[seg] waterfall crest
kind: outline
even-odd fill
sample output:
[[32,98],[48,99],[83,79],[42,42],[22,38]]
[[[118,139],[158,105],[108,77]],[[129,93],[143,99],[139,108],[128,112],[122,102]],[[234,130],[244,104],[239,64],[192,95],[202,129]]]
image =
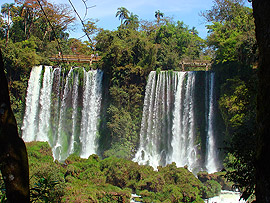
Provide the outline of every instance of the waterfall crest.
[[97,148],[96,137],[97,139],[97,132],[101,102],[102,78],[103,74],[102,71],[96,70],[85,71],[83,68],[71,68],[67,74],[60,68],[53,68],[49,66],[40,66],[32,68],[28,85],[26,101],[26,107],[22,130],[22,136],[25,141],[48,141],[53,150],[54,158],[63,162],[70,154],[75,153],[85,158],[96,152]]

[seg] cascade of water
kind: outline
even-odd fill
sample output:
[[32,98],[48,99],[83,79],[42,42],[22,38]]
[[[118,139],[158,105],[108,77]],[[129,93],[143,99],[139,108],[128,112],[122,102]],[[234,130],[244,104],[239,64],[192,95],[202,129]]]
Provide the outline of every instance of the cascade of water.
[[[198,143],[196,144],[199,131],[196,120],[195,116],[200,114],[201,110],[195,108],[195,105],[199,105],[200,98],[195,96],[196,80],[196,72],[164,72],[162,71],[158,74],[152,71],[149,75],[146,87],[143,112],[140,135],[140,146],[133,160],[141,164],[147,164],[157,168],[158,165],[165,165],[174,162],[179,166],[188,166],[190,170],[195,171],[203,167],[199,165],[202,161],[200,160]],[[212,94],[208,96],[211,98]]]
[[[178,83],[175,98],[173,126],[172,130],[173,132],[172,151],[172,155],[171,162],[175,162],[179,166],[183,166],[187,165],[191,170],[197,166],[196,147],[194,144],[195,131],[194,122],[194,106],[195,76],[195,72],[188,72],[187,74],[183,73],[178,73]],[[183,84],[185,76],[187,77],[186,84]]]
[[66,78],[64,89],[63,98],[62,98],[60,111],[58,128],[58,132],[56,140],[56,143],[52,150],[55,159],[62,161],[66,159],[68,155],[68,150],[70,136],[65,133],[65,123],[67,120],[66,113],[67,115],[67,103],[68,97],[70,93],[71,89],[71,81],[70,83],[72,72],[73,72],[73,68],[71,68]]
[[154,100],[154,105],[152,110],[153,112],[153,120],[150,122],[154,123],[152,125],[152,129],[150,129],[150,146],[152,149],[153,154],[151,159],[154,161],[150,160],[150,163],[153,162],[153,164],[157,164],[157,165],[153,165],[154,168],[157,168],[157,166],[160,165],[160,156],[159,145],[161,137],[158,135],[160,135],[161,127],[163,124],[163,122],[161,118],[162,110],[162,103],[164,102],[162,96],[163,96],[161,88],[163,87],[163,84],[164,80],[162,80],[164,74],[160,73],[158,75]]
[[52,91],[51,100],[52,98],[51,105],[51,129],[52,131],[51,136],[47,137],[49,138],[49,142],[51,146],[55,146],[57,140],[59,121],[59,108],[61,100],[61,87],[62,89],[61,82],[61,68],[55,68],[53,71],[53,76]]
[[175,86],[175,102],[173,114],[173,119],[172,132],[173,136],[172,141],[172,154],[170,160],[170,162],[175,162],[177,166],[184,166],[185,164],[184,159],[185,161],[185,135],[183,134],[183,130],[182,121],[183,117],[182,112],[183,112],[182,108],[183,104],[183,100],[182,96],[183,90],[184,81],[186,74],[185,72],[177,72],[175,78],[177,79],[175,83],[178,86]]
[[209,174],[217,171],[217,164],[216,149],[214,137],[214,123],[213,125],[214,119],[214,73],[211,73],[209,83],[209,97],[208,102],[209,100],[209,105],[208,109],[209,109],[207,125],[207,143],[206,141],[207,147],[207,152],[206,168]]
[[74,142],[76,134],[76,128],[78,112],[77,105],[78,107],[78,91],[79,83],[78,85],[79,80],[79,76],[78,74],[74,74],[74,81],[72,91],[72,124],[72,132],[70,140],[69,153],[70,154],[74,153]]
[[145,94],[143,110],[143,114],[142,118],[140,134],[140,146],[135,156],[134,161],[139,162],[137,163],[146,165],[147,164],[156,167],[159,165],[158,160],[158,155],[155,150],[152,149],[155,147],[152,143],[152,134],[151,132],[153,128],[153,124],[154,112],[153,110],[155,101],[156,83],[156,73],[155,71],[151,71],[148,77]]
[[97,131],[98,125],[97,127],[100,110],[102,91],[101,92],[103,72],[99,71],[91,71],[85,72],[84,79],[83,105],[81,125],[81,133],[80,137],[81,147],[81,157],[84,158],[88,158],[88,156],[94,153],[96,153],[96,148],[97,142],[96,144]]
[[144,102],[143,115],[141,124],[140,141],[141,141],[139,149],[136,154],[134,160],[142,164],[148,164],[156,168],[160,165],[165,165],[168,161],[168,150],[171,146],[171,118],[170,114],[171,108],[171,99],[173,84],[172,73],[162,71],[158,74],[155,72],[151,72],[148,78]]
[[[186,145],[186,158],[187,156],[186,162],[188,166],[189,166],[191,170],[197,166],[197,159],[196,155],[197,155],[196,147],[194,143],[195,134],[194,117],[194,102],[195,82],[195,72],[188,72],[187,88],[184,105],[185,105],[184,110],[184,116],[183,123],[184,131],[187,136]],[[188,127],[188,128],[185,127],[189,126]]]
[[[70,154],[81,150],[81,156],[85,158],[96,152],[97,145],[96,141],[100,108],[101,104],[102,77],[103,75],[102,71],[94,70],[82,73],[76,69],[71,68],[67,75],[60,68],[44,67],[44,71],[42,71],[42,66],[32,68],[27,92],[26,105],[26,109],[22,128],[23,132],[23,139],[26,141],[48,141],[53,150],[54,158],[61,161],[65,160]],[[80,74],[84,74],[84,79],[83,83],[79,82]]]
[[45,67],[45,69],[43,77],[43,83],[39,100],[40,108],[39,117],[38,132],[36,138],[36,140],[43,141],[48,141],[48,133],[50,125],[51,105],[51,95],[53,78],[52,75],[53,77],[52,67]]
[[37,124],[39,99],[41,82],[40,81],[42,69],[42,66],[36,66],[38,67],[33,67],[30,76],[28,83],[27,93],[26,102],[25,116],[24,117],[22,129],[22,136],[24,140],[28,142],[31,141],[35,140],[36,136],[36,132],[37,130],[36,128]]
[[172,106],[172,96],[174,92],[174,87],[173,78],[175,78],[175,73],[171,72],[166,72],[167,75],[166,80],[166,100],[165,113],[166,111],[165,125],[168,127],[164,128],[167,130],[165,131],[166,137],[166,146],[165,144],[163,145],[167,147],[166,148],[166,154],[164,153],[165,159],[163,156],[164,161],[163,164],[167,164],[168,163],[170,154],[167,152],[171,151],[169,149],[171,148],[172,132],[172,120],[171,116]]

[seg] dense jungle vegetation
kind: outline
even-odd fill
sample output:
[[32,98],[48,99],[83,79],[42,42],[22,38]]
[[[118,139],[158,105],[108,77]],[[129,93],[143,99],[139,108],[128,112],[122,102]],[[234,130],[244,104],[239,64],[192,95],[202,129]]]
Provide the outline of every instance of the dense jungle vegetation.
[[[131,161],[122,158],[110,157],[102,160],[96,155],[92,155],[87,159],[82,159],[76,155],[72,155],[63,163],[53,162],[52,152],[48,144],[44,142],[32,142],[26,144],[28,152],[30,172],[31,201],[36,202],[126,202],[130,202],[131,193],[135,193],[141,196],[137,201],[148,202],[203,202],[202,198],[207,198],[218,194],[221,188],[226,189],[231,189],[232,183],[228,182],[221,175],[225,172],[212,175],[205,173],[199,174],[199,180],[186,168],[177,168],[175,164],[168,165],[165,167],[159,167],[157,172],[150,166],[141,166]],[[2,181],[0,193],[5,193]]]
[[[150,202],[154,199],[163,202],[180,202],[201,201],[201,197],[210,197],[212,192],[206,191],[205,186],[184,168],[176,168],[173,164],[160,169],[157,173],[147,166],[139,166],[127,160],[132,158],[138,145],[140,125],[146,81],[149,72],[153,70],[181,70],[180,61],[193,59],[212,60],[213,64],[210,70],[215,71],[218,83],[219,107],[224,124],[225,146],[223,150],[226,154],[224,162],[225,177],[234,182],[236,187],[243,191],[243,198],[247,199],[254,193],[255,181],[254,168],[255,146],[256,91],[257,81],[256,73],[257,55],[257,46],[255,36],[255,27],[251,8],[244,6],[245,0],[215,0],[211,9],[201,13],[202,18],[206,21],[209,34],[206,40],[200,38],[196,28],[190,28],[181,21],[176,22],[160,11],[155,12],[156,21],[139,20],[139,16],[130,12],[125,8],[119,8],[115,16],[120,18],[121,25],[114,31],[105,30],[97,27],[93,19],[85,22],[85,31],[90,35],[90,41],[83,42],[77,39],[69,38],[67,31],[72,28],[75,19],[70,6],[53,4],[44,0],[42,4],[46,17],[36,1],[16,0],[16,4],[3,4],[1,8],[0,27],[0,47],[3,53],[7,76],[9,83],[12,106],[20,130],[24,113],[26,88],[31,68],[37,64],[58,65],[68,68],[66,64],[58,64],[47,60],[51,55],[60,53],[65,54],[83,54],[90,55],[97,52],[103,59],[93,67],[104,70],[103,110],[99,129],[101,137],[100,148],[102,160],[94,155],[85,161],[74,155],[67,159],[66,166],[58,163],[54,163],[50,154],[40,155],[45,152],[29,151],[30,167],[33,177],[32,184],[34,199],[44,197],[38,192],[51,190],[57,192],[48,194],[44,198],[59,198],[65,201],[75,202],[75,198],[90,198],[94,201],[119,198],[124,202],[129,198],[131,192],[137,192],[145,197],[144,202]],[[29,144],[30,148],[39,147],[49,153],[48,146]],[[216,181],[207,183],[213,185],[221,184]],[[186,176],[189,182],[183,182]],[[91,192],[91,197],[86,195]],[[181,184],[186,186],[177,187]]]

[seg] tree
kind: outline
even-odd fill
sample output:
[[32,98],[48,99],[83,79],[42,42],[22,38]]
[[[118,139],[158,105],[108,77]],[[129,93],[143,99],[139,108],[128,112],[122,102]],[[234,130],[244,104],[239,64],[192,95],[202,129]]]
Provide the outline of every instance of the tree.
[[1,85],[0,94],[0,157],[0,167],[1,171],[5,184],[6,191],[8,202],[20,202],[25,203],[30,202],[29,177],[29,173],[27,153],[25,145],[23,141],[18,134],[16,120],[12,111],[10,101],[8,89],[8,84],[6,78],[5,79],[4,66],[1,51],[0,52],[0,87]]
[[157,24],[161,23],[160,22],[160,20],[163,16],[164,18],[164,13],[163,13],[159,10],[157,11],[155,11],[155,17],[157,20]]
[[118,10],[116,14],[116,17],[119,17],[119,19],[121,22],[121,26],[122,28],[123,21],[126,19],[128,19],[130,13],[125,7],[121,7],[116,10]]
[[22,40],[28,39],[32,35],[34,35],[43,41],[51,41],[62,38],[66,37],[65,31],[67,31],[70,25],[75,21],[75,17],[73,16],[73,12],[70,7],[66,4],[52,4],[45,0],[41,1],[33,0],[16,0],[16,4],[17,2],[20,6],[21,4],[20,11],[18,14],[18,19],[14,26],[13,35],[15,39],[19,32],[21,28],[25,34],[25,38]]
[[206,22],[219,22],[221,23],[232,20],[232,19],[238,15],[238,12],[242,10],[242,7],[244,7],[244,1],[246,0],[214,0],[213,2],[214,4],[211,9],[204,12],[201,12],[200,15],[205,18]]
[[138,29],[139,25],[138,15],[134,14],[131,12],[130,16],[124,21],[124,25],[128,28],[134,29],[134,30]]
[[242,192],[241,198],[247,200],[250,196],[254,194],[255,184],[255,169],[254,165],[255,155],[256,129],[256,98],[257,92],[256,88],[257,82],[255,73],[250,73],[247,81],[241,80],[241,74],[232,79],[227,79],[221,88],[221,96],[219,100],[219,106],[226,128],[225,142],[226,144],[225,148],[226,156],[224,163],[224,165],[227,171],[226,178],[234,182],[235,186]]
[[201,51],[203,47],[203,40],[199,36],[195,35],[189,31],[188,27],[182,22],[178,21],[179,22],[169,22],[165,25],[160,26],[156,33],[155,39],[155,43],[160,45],[158,50],[157,59],[158,63],[158,67],[163,68],[176,70],[179,66],[180,61],[184,58],[189,59],[199,59]]
[[270,83],[269,85],[270,77],[270,55],[269,57],[270,49],[270,43],[269,39],[270,33],[269,27],[270,23],[270,1],[266,0],[253,0],[252,3],[254,11],[253,14],[255,19],[256,31],[256,38],[258,43],[259,51],[258,77],[259,79],[258,89],[257,106],[257,117],[258,133],[257,138],[256,161],[256,201],[262,203],[269,202],[270,198],[270,157],[269,158],[270,150],[270,138],[269,134],[270,130],[270,108],[269,104],[270,100]]
[[88,44],[83,43],[79,40],[74,38],[72,38],[68,40],[68,47],[71,49],[72,53],[72,54],[76,54],[89,55],[91,54],[92,49],[91,49],[86,45]]
[[190,33],[194,35],[198,35],[199,33],[194,26],[193,26],[191,30],[190,29]]
[[200,14],[205,18],[205,20],[211,24],[207,26],[210,34],[207,38],[207,43],[216,53],[215,59],[217,63],[231,62],[235,62],[237,61],[242,63],[248,65],[255,63],[257,57],[256,56],[257,45],[256,44],[255,33],[254,20],[252,14],[252,9],[244,6],[243,0],[215,0],[214,5],[211,9],[204,12]]
[[16,4],[12,3],[10,4],[6,3],[4,4],[3,4],[1,8],[1,13],[5,16],[3,17],[7,17],[7,21],[6,26],[7,26],[6,33],[6,44],[8,43],[9,37],[10,26],[12,14],[14,13],[14,8],[15,10],[14,5]]

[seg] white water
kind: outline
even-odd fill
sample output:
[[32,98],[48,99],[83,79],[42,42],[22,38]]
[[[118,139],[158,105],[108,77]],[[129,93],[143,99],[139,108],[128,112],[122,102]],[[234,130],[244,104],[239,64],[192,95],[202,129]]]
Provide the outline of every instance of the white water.
[[[70,154],[75,152],[85,158],[96,152],[97,146],[96,137],[97,139],[97,131],[101,101],[101,94],[102,72],[94,70],[88,71],[74,71],[78,68],[71,69],[67,75],[59,68],[45,67],[42,76],[42,66],[32,68],[28,85],[26,101],[26,109],[22,129],[23,139],[28,142],[31,141],[48,141],[53,150],[54,158],[61,161],[65,160]],[[79,78],[85,78],[80,82]]]
[[241,196],[239,192],[235,192],[222,190],[220,195],[212,198],[210,198],[206,200],[205,199],[205,203],[245,203],[247,202],[241,199],[240,201],[240,196]]
[[68,94],[70,93],[71,89],[70,85],[71,75],[73,69],[71,68],[67,75],[65,84],[64,88],[64,92],[63,97],[61,102],[60,113],[58,128],[58,135],[57,133],[56,143],[52,150],[54,158],[58,160],[63,161],[68,157],[68,152],[67,154],[68,149],[67,148],[70,137],[65,132],[63,128],[65,128],[65,124],[64,123],[66,119],[67,104]]
[[28,83],[26,106],[24,120],[22,127],[23,135],[22,134],[23,140],[27,142],[32,141],[36,139],[36,128],[38,117],[38,109],[40,90],[40,78],[42,70],[42,66],[36,66],[38,67],[33,67]]
[[[173,114],[173,121],[172,132],[173,136],[172,141],[172,154],[170,162],[175,162],[177,166],[182,167],[186,165],[192,170],[196,165],[197,160],[196,159],[196,148],[194,145],[194,105],[193,103],[194,99],[194,95],[195,74],[192,72],[185,73],[181,71],[178,75],[178,82],[176,91],[175,96],[175,102]],[[183,84],[185,76],[187,76],[187,83]],[[182,92],[184,88],[185,94],[184,93],[182,98]]]
[[[188,72],[188,76],[186,90],[183,107],[182,132],[183,133],[185,138],[184,143],[185,143],[184,148],[183,150],[182,148],[182,152],[185,155],[181,158],[185,161],[183,163],[188,166],[191,170],[196,167],[197,158],[196,155],[196,149],[194,145],[194,116],[194,94],[195,74],[192,72]],[[180,166],[184,166],[183,164]]]
[[209,109],[208,107],[209,110],[207,122],[208,126],[207,127],[207,145],[206,150],[207,148],[206,170],[207,168],[208,173],[212,173],[217,171],[218,170],[217,163],[217,158],[216,151],[217,151],[215,143],[214,134],[214,123],[213,125],[214,119],[214,73],[211,73],[209,83]]
[[75,74],[73,87],[72,96],[72,132],[70,140],[69,151],[68,155],[69,154],[75,153],[74,152],[76,132],[78,111],[77,107],[78,105],[78,93],[79,79],[79,75],[77,74]]
[[39,119],[38,134],[37,132],[36,140],[43,141],[48,141],[48,136],[47,136],[49,129],[50,116],[51,104],[51,95],[53,78],[52,76],[53,72],[52,71],[52,67],[46,67],[45,70],[43,78],[43,82],[40,96],[39,101],[40,106]]
[[[150,73],[147,84],[146,89],[141,127],[140,139],[141,141],[139,149],[134,159],[136,161],[140,164],[148,164],[156,168],[160,165],[165,165],[174,161],[179,166],[189,165],[191,167],[196,164],[196,150],[194,145],[193,96],[195,80],[195,74],[192,72],[188,73],[180,72],[167,73],[162,71],[157,77],[156,81],[156,73],[154,71]],[[173,96],[175,101],[174,103],[173,120],[169,114],[172,110],[172,98]],[[182,92],[185,88],[185,94],[182,99]],[[187,83],[184,84],[185,77],[187,77]],[[170,141],[172,135],[172,142]],[[173,152],[169,155],[171,150]]]
[[177,165],[178,166],[185,166],[184,157],[185,151],[184,153],[185,145],[185,136],[184,136],[182,128],[179,126],[182,126],[182,122],[183,116],[181,115],[182,97],[182,93],[183,89],[182,87],[184,84],[185,72],[180,72],[176,74],[179,76],[175,78],[177,79],[177,80],[175,84],[177,84],[175,92],[175,105],[173,113],[173,121],[172,132],[173,136],[172,141],[172,154],[170,160],[171,163],[173,159],[174,161]]
[[160,160],[159,154],[156,149],[154,133],[152,133],[152,131],[154,124],[153,122],[155,117],[153,109],[154,109],[154,105],[156,96],[156,73],[155,71],[151,71],[148,77],[147,85],[146,87],[144,103],[142,120],[141,124],[140,139],[140,146],[138,150],[134,159],[134,161],[138,162],[140,164],[153,166],[156,169],[159,164],[159,158]]
[[81,134],[80,139],[82,151],[81,149],[81,157],[84,158],[88,158],[88,156],[96,152],[96,148],[97,144],[96,142],[97,130],[97,125],[99,117],[101,101],[101,92],[102,72],[92,71],[88,71],[90,72],[85,72],[84,81],[83,105],[83,106],[81,126]]
[[[140,135],[140,143],[139,148],[133,160],[141,164],[154,166],[155,170],[159,165],[166,165],[175,162],[178,167],[188,166],[191,171],[197,171],[205,168],[210,173],[217,171],[217,162],[215,142],[214,127],[213,121],[214,117],[214,101],[213,97],[214,91],[214,74],[212,74],[209,80],[207,72],[204,72],[207,83],[204,88],[205,98],[202,99],[195,95],[196,89],[196,72],[173,72],[171,73],[162,71],[157,75],[153,70],[149,75],[146,87]],[[199,135],[196,134],[198,120],[202,119],[206,121],[205,132],[207,138],[205,147],[207,152],[206,155],[199,155],[199,151],[202,144],[197,141]],[[204,102],[205,109],[195,109],[195,102]],[[195,118],[195,111],[200,112],[205,112],[205,118]],[[200,160],[200,156],[205,157],[207,165],[203,165],[205,160]]]

